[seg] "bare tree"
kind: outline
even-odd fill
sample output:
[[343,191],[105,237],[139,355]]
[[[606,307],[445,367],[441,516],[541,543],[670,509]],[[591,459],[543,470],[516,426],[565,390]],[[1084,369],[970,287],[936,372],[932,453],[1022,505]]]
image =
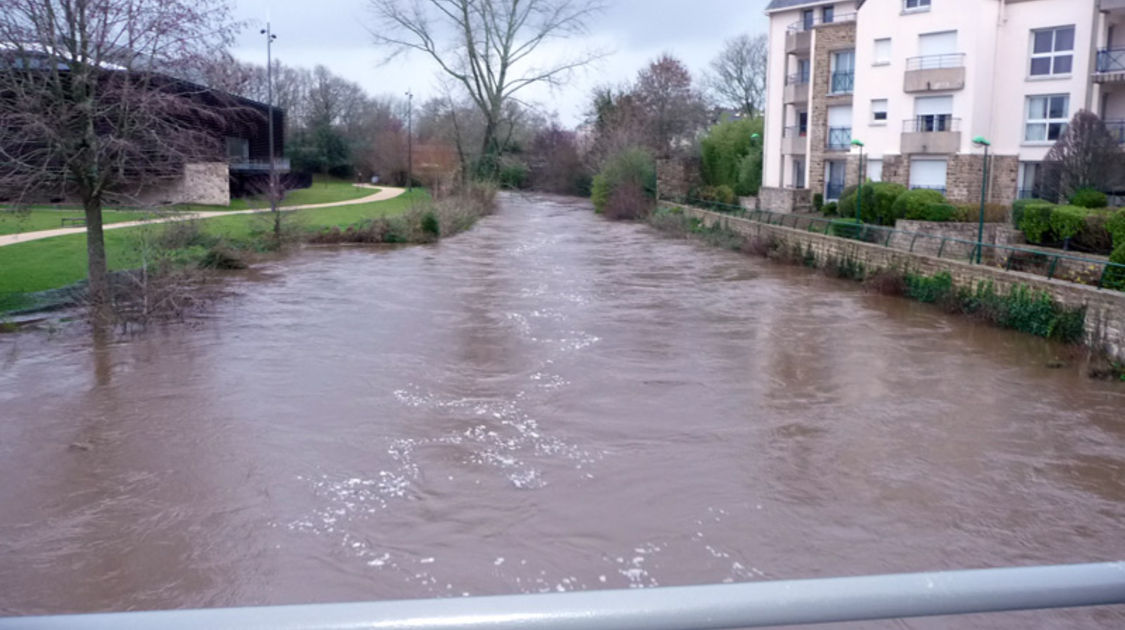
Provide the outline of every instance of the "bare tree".
[[1047,155],[1038,173],[1037,186],[1044,198],[1055,200],[1065,199],[1079,189],[1090,188],[1105,192],[1113,192],[1125,184],[1125,155],[1117,141],[1096,114],[1083,110],[1075,115]]
[[639,73],[633,92],[633,97],[647,130],[647,144],[659,157],[680,152],[689,145],[706,123],[706,108],[702,98],[693,88],[690,72],[680,61],[668,55],[663,55]]
[[531,85],[545,83],[557,86],[572,71],[602,56],[592,51],[580,52],[571,57],[542,62],[540,50],[546,43],[584,32],[587,20],[602,7],[601,0],[369,0],[380,23],[374,34],[377,43],[392,50],[390,59],[403,52],[416,51],[429,56],[443,72],[463,87],[484,119],[484,131],[481,143],[481,156],[495,158],[499,152],[498,139],[506,102],[521,90]]
[[751,117],[759,115],[764,109],[766,86],[768,39],[765,34],[754,37],[743,35],[726,41],[722,50],[710,65],[710,71],[706,74],[704,82],[707,91],[719,104],[738,110],[744,115]]
[[206,127],[215,121],[210,109],[200,106],[199,89],[167,76],[166,70],[192,68],[230,40],[229,7],[220,0],[0,0],[0,187],[20,202],[47,189],[81,200],[86,219],[89,291],[95,322],[107,323],[111,306],[102,221],[103,203],[132,198],[142,189],[179,177],[184,163],[222,151]]

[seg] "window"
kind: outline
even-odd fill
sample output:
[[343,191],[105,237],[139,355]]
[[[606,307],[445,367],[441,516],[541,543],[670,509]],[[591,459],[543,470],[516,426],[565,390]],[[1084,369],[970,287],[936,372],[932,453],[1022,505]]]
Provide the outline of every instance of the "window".
[[797,188],[805,188],[805,167],[804,160],[800,158],[793,158],[793,169],[792,178],[793,186]]
[[1039,163],[1033,162],[1020,162],[1019,183],[1017,191],[1017,199],[1025,199],[1036,198],[1038,194],[1037,178],[1039,169]]
[[799,59],[797,63],[798,67],[798,75],[800,83],[808,83],[810,75],[810,60],[806,59]]
[[942,32],[927,33],[919,35],[919,41],[918,54],[924,59],[938,57],[945,55],[953,54],[957,52],[957,31],[944,31]]
[[815,23],[815,12],[811,9],[807,9],[802,12],[802,24],[804,30],[808,30],[812,29]]
[[931,0],[904,0],[904,12],[925,11],[929,11],[931,4]]
[[915,119],[909,131],[916,132],[941,132],[952,131],[952,124],[953,96],[938,96],[936,97],[919,97],[915,99]]
[[884,38],[874,40],[874,65],[881,65],[889,64],[891,62],[892,46],[892,42],[891,38]]
[[833,53],[831,60],[832,73],[831,77],[830,94],[851,93],[854,88],[854,77],[855,55],[854,50],[850,50]]
[[827,145],[828,150],[849,150],[852,137],[852,106],[834,106],[827,109],[828,134]]
[[1058,139],[1066,129],[1069,118],[1069,95],[1062,95],[1028,96],[1025,135],[1025,142],[1052,142]]
[[1031,76],[1067,75],[1072,72],[1075,34],[1075,26],[1066,26],[1032,31],[1032,50],[1030,72]]
[[827,24],[831,24],[834,20],[834,6],[827,6],[822,8],[822,23]]
[[940,191],[944,194],[946,188],[947,166],[947,159],[921,158],[923,159],[911,159],[910,164],[910,175],[909,180],[911,189],[931,189]]
[[881,182],[883,174],[883,159],[871,159],[866,162],[866,179],[872,182]]
[[887,99],[873,99],[871,103],[872,121],[873,124],[885,124],[888,117],[887,109],[888,103]]
[[842,161],[828,161],[826,164],[826,172],[824,197],[825,201],[834,200],[838,200],[842,194],[846,184],[846,162]]
[[227,157],[231,160],[249,160],[249,142],[247,139],[235,137],[225,137]]
[[808,112],[798,112],[798,127],[800,136],[804,136],[807,134],[808,122]]

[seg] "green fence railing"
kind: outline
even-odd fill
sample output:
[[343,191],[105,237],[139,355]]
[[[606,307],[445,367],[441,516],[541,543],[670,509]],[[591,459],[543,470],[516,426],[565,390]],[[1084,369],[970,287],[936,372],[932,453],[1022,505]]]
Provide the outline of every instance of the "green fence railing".
[[[911,253],[922,253],[944,259],[957,260],[972,263],[977,257],[978,248],[982,248],[982,258],[1003,269],[1021,271],[1056,279],[1069,280],[1058,276],[1059,269],[1069,263],[1084,267],[1087,275],[1097,288],[1125,291],[1125,265],[1108,261],[1074,255],[1066,252],[1047,252],[1015,246],[984,243],[972,240],[905,230],[884,226],[856,222],[846,218],[829,218],[764,210],[754,210],[731,204],[688,198],[682,204],[764,224],[814,232],[868,243]],[[1081,284],[1088,284],[1079,280],[1071,280]]]

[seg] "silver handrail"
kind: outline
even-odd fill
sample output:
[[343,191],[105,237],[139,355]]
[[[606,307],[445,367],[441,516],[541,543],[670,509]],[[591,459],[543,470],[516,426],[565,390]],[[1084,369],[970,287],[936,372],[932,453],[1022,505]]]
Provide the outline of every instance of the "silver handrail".
[[156,628],[171,630],[228,628],[272,630],[330,630],[353,629],[406,630],[712,630],[1107,605],[1125,604],[1125,562],[1093,564],[992,569],[646,589],[364,603],[96,614],[0,619],[0,630],[22,629],[125,630]]

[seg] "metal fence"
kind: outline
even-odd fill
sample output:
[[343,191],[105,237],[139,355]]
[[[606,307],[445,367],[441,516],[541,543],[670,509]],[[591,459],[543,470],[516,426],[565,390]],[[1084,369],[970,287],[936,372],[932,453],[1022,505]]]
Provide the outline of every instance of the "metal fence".
[[1121,72],[1125,71],[1125,48],[1101,49],[1097,54],[1096,69],[1098,73]]
[[830,150],[847,150],[851,148],[852,134],[852,127],[834,127],[828,129],[826,141],[826,148]]
[[[1011,271],[1020,271],[1108,289],[1125,290],[1125,265],[1076,255],[1066,252],[1049,252],[1023,247],[982,243],[972,240],[904,230],[870,224],[858,224],[848,217],[832,218],[758,210],[748,210],[739,206],[689,198],[688,203],[697,207],[756,222],[846,238],[902,251],[973,263],[977,258],[978,249],[985,264]],[[1073,270],[1066,274],[1059,273],[1064,269]]]
[[832,73],[831,77],[830,94],[842,94],[854,92],[854,81],[855,75],[854,71],[838,71]]
[[991,569],[644,589],[450,599],[120,613],[0,619],[0,630],[16,629],[125,630],[157,628],[172,630],[235,628],[254,630],[337,630],[363,628],[390,630],[715,630],[1048,609],[1125,604],[1125,561],[1095,564]]
[[802,19],[790,25],[786,30],[790,33],[794,33],[812,30],[815,27],[828,24],[852,22],[856,21],[857,13],[844,13],[838,14],[834,13],[827,15],[821,13],[820,15],[808,14]]
[[918,115],[911,119],[904,120],[902,131],[907,133],[961,132],[961,119],[952,117],[950,114],[931,114],[929,115]]
[[946,54],[911,57],[907,59],[906,66],[907,71],[938,69],[964,67],[965,53],[950,53]]

